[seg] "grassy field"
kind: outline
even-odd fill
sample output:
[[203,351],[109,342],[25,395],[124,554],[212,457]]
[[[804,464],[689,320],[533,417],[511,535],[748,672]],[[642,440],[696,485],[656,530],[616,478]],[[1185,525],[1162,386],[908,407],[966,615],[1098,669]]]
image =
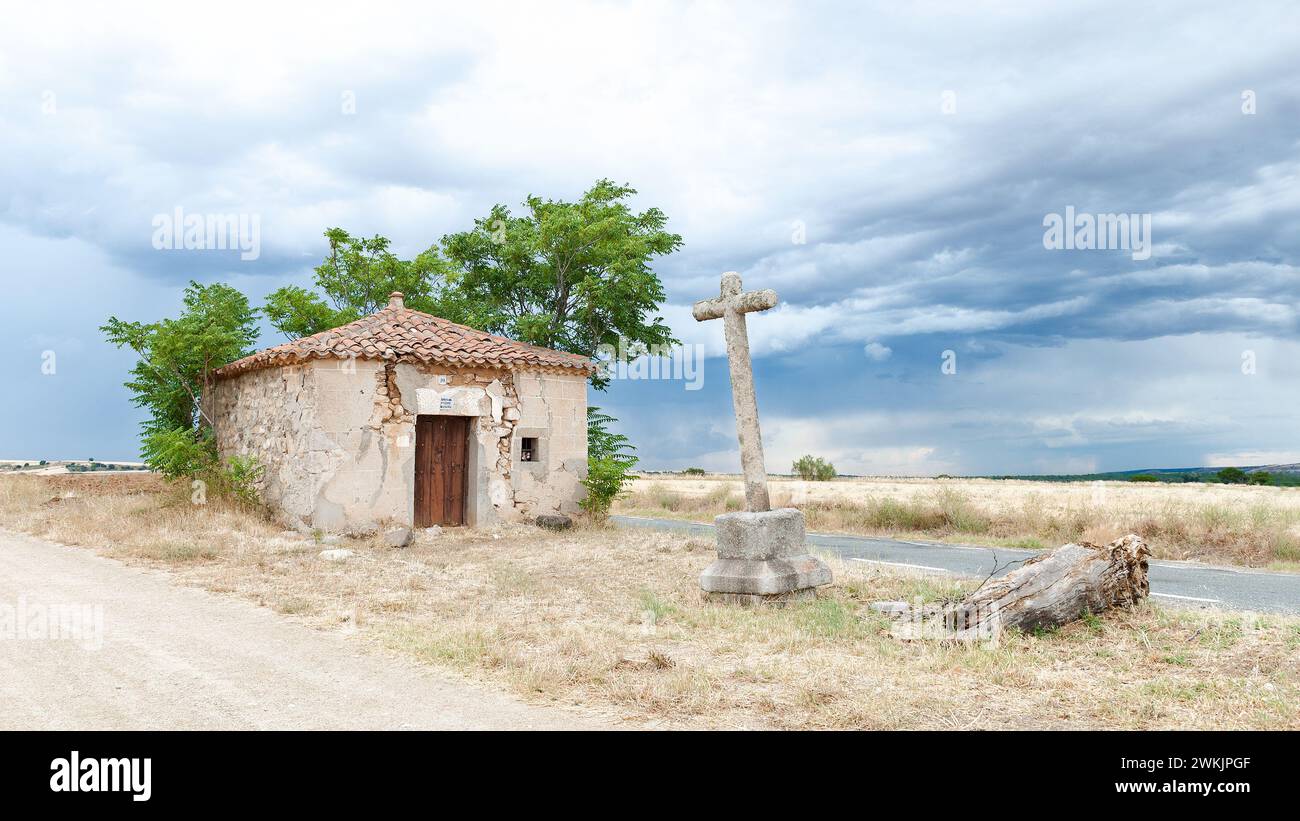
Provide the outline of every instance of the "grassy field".
[[[1181,484],[1115,482],[1057,483],[1016,480],[950,479],[844,479],[822,483],[775,478],[771,483],[773,506],[794,506],[803,510],[810,530],[1032,548],[1052,547],[1081,539],[1103,544],[1130,532],[1145,537],[1157,558],[1241,565],[1287,571],[1300,571],[1300,488],[1189,483]],[[638,479],[615,512],[708,521],[715,515],[743,507],[743,486],[736,476],[689,477],[657,476]]]
[[835,563],[836,583],[815,600],[784,608],[743,609],[703,602],[695,579],[714,556],[711,544],[676,534],[580,527],[558,535],[527,526],[448,531],[397,551],[373,542],[348,542],[357,555],[343,562],[319,559],[320,544],[277,528],[255,513],[215,504],[191,506],[186,495],[162,489],[152,476],[6,477],[0,480],[0,525],[135,563],[165,568],[182,582],[251,600],[321,630],[338,631],[542,703],[580,705],[636,726],[835,728],[1300,728],[1300,619],[1166,608],[1155,604],[1093,618],[1042,635],[1007,635],[997,644],[900,643],[868,604],[881,599],[931,600],[959,594],[965,585],[940,577],[915,576]]

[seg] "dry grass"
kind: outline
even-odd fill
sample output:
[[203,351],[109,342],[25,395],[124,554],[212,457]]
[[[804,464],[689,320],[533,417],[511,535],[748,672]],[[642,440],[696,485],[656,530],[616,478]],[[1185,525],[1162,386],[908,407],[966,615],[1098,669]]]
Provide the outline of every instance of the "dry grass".
[[396,552],[373,543],[348,543],[358,554],[344,563],[321,560],[312,541],[283,533],[252,514],[213,506],[197,507],[166,492],[133,493],[107,485],[50,505],[51,487],[36,476],[0,479],[0,523],[63,542],[92,546],[109,556],[168,568],[183,581],[249,599],[322,629],[356,632],[357,637],[511,690],[534,702],[588,705],[642,726],[873,728],[1300,728],[1300,619],[1172,609],[1152,605],[1086,620],[1048,634],[1006,636],[998,646],[897,642],[868,604],[878,599],[934,599],[958,594],[962,586],[942,577],[910,576],[836,563],[836,584],[816,600],[781,609],[742,609],[703,602],[695,578],[713,557],[712,544],[675,534],[579,528],[559,535],[521,526],[486,531],[453,530]]
[[[1134,531],[1148,540],[1157,558],[1242,565],[1300,572],[1300,488],[1113,482],[1089,483],[1053,483],[1012,480],[857,479],[817,482],[777,479],[772,482],[773,505],[800,507],[811,530],[931,539],[998,546],[1044,548],[1082,539],[1102,543]],[[703,521],[743,506],[743,485],[734,477],[685,478],[656,477],[637,480],[615,511],[634,515],[679,517]]]

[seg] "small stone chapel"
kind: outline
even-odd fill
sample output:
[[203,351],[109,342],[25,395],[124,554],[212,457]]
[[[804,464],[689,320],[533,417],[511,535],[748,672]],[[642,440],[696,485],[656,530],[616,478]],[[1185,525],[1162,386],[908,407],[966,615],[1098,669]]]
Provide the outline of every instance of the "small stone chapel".
[[587,469],[586,388],[595,364],[586,357],[520,343],[404,307],[402,293],[393,293],[386,308],[355,322],[262,351],[221,368],[205,402],[221,455],[255,456],[265,470],[257,486],[262,498],[288,526],[358,535],[394,524],[410,527],[485,525],[577,510]]

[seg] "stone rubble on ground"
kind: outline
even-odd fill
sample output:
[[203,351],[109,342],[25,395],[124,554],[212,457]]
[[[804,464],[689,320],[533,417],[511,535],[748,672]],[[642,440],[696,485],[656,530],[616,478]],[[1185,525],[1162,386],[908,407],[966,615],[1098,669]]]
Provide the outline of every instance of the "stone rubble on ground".
[[320,558],[330,561],[340,561],[345,560],[355,555],[354,551],[344,548],[334,549],[323,550],[318,554]]
[[386,530],[383,535],[383,540],[388,546],[396,548],[402,548],[410,545],[413,540],[413,531],[409,528],[401,527]]
[[569,516],[561,514],[543,514],[536,517],[536,524],[540,527],[552,530],[563,530],[572,527],[573,521]]

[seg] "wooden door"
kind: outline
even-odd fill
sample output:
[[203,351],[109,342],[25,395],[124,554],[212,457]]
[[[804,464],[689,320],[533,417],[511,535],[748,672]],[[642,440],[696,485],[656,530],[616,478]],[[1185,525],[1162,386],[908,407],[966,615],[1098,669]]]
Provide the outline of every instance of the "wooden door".
[[415,512],[414,522],[416,527],[428,527],[434,525],[463,525],[465,521],[465,504],[467,484],[467,456],[469,425],[469,417],[457,416],[423,415],[416,418]]

